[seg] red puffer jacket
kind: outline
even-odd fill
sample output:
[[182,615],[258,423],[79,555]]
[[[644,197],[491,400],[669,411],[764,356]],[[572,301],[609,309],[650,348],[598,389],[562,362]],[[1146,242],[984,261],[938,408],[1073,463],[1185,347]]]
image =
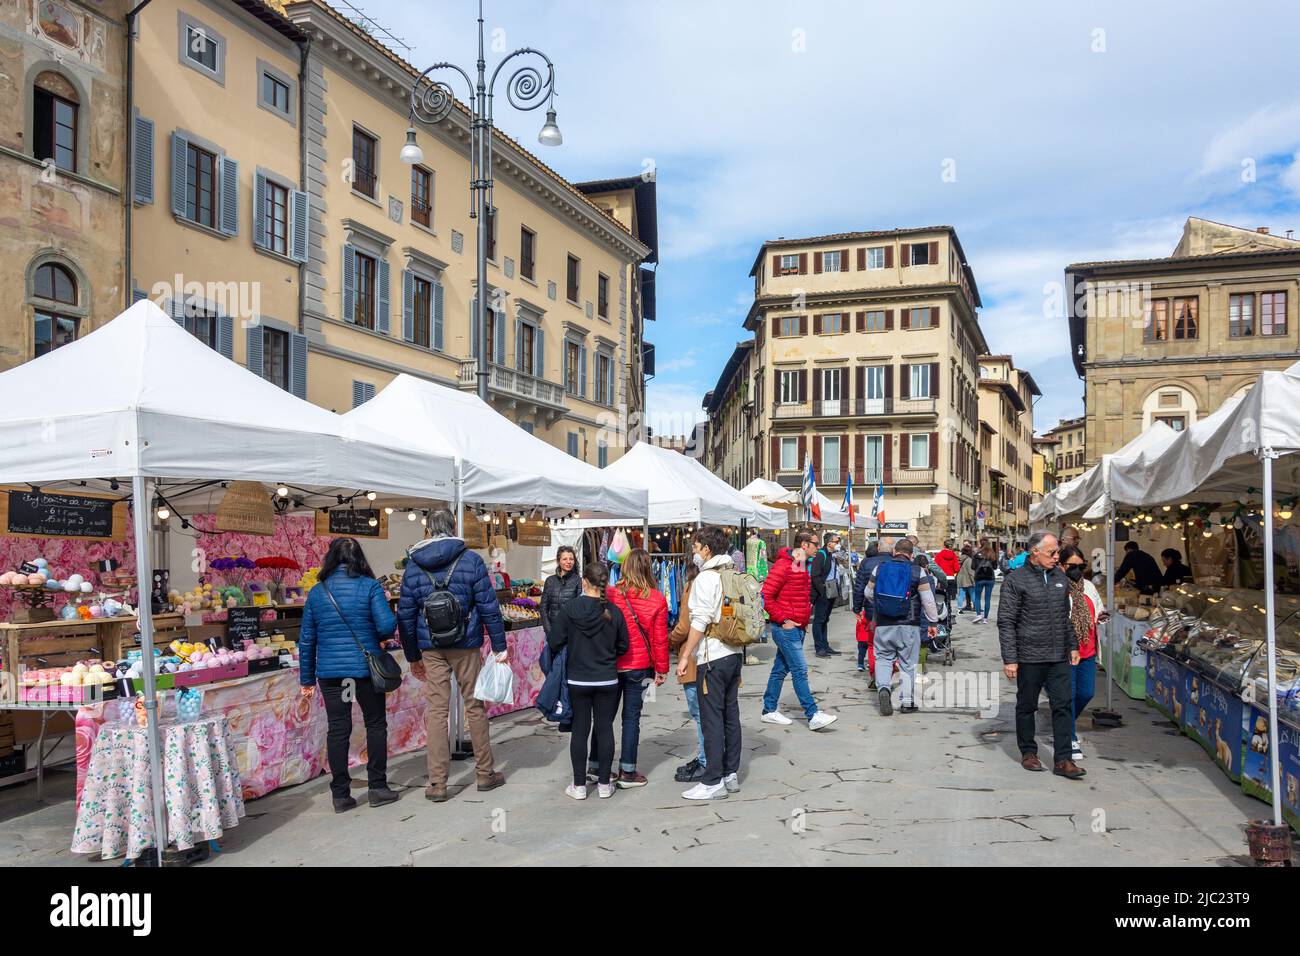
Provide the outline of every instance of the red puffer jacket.
[[765,610],[770,621],[778,625],[789,619],[801,628],[807,628],[811,614],[811,584],[806,565],[796,568],[793,561],[791,548],[782,548],[770,570],[762,589]]
[[617,671],[652,669],[657,674],[667,674],[669,670],[669,642],[667,624],[668,610],[664,595],[655,589],[643,595],[630,589],[625,593],[620,587],[609,587],[606,594],[610,603],[619,609],[626,621],[629,641],[628,651],[617,660]]

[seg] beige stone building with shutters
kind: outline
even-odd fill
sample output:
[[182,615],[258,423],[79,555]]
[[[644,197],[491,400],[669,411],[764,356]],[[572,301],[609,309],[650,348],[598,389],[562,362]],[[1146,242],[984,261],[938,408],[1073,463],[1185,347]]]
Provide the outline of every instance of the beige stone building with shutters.
[[1024,543],[1029,533],[1029,511],[1035,487],[1034,461],[1033,402],[1042,394],[1032,376],[1026,371],[1016,368],[1011,355],[981,355],[978,367],[979,414],[982,446],[981,458],[980,509],[985,514],[978,529],[981,535],[1005,543]]
[[806,460],[812,462],[820,491],[838,504],[851,472],[858,506],[867,507],[878,483],[884,486],[887,520],[899,531],[916,532],[927,546],[937,546],[947,535],[974,527],[979,492],[977,356],[987,350],[978,322],[979,295],[974,277],[953,227],[863,231],[800,239],[775,239],[762,244],[751,271],[756,296],[744,324],[754,335],[743,394],[752,423],[732,434],[726,399],[739,386],[720,381],[709,422],[711,439],[722,435],[714,466],[722,475],[761,476],[793,488],[800,485]]
[[1086,467],[1127,443],[1157,420],[1179,431],[1216,410],[1225,400],[1248,390],[1262,370],[1287,368],[1300,358],[1300,240],[1271,234],[1267,228],[1248,229],[1192,217],[1187,220],[1181,239],[1170,256],[1153,259],[1078,263],[1065,267],[1067,301],[1075,368],[1085,384]]
[[1055,442],[1053,455],[1058,482],[1068,481],[1082,474],[1087,468],[1085,417],[1081,416],[1075,418],[1063,419],[1053,428],[1044,434]]

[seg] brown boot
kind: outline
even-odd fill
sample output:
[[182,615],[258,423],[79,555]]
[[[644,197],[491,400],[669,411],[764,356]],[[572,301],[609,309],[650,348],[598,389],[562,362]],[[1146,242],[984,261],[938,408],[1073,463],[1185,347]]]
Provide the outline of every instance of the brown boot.
[[448,800],[448,794],[446,784],[431,784],[426,787],[425,792],[425,798],[433,802],[444,802]]
[[1022,768],[1028,771],[1039,772],[1046,771],[1038,756],[1034,753],[1022,755],[1021,764]]
[[1071,760],[1065,760],[1054,763],[1053,774],[1065,777],[1072,780],[1081,778],[1086,775],[1086,771],[1080,767]]
[[505,784],[505,775],[499,772],[494,772],[490,777],[485,780],[480,780],[477,785],[477,790],[481,792],[491,791]]

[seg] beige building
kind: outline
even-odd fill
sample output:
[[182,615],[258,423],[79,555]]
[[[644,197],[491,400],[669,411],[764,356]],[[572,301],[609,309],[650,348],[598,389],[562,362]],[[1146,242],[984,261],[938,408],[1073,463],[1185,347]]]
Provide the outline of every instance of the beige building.
[[707,450],[702,463],[734,487],[740,489],[757,477],[756,464],[758,449],[756,434],[758,418],[753,397],[756,385],[752,370],[754,342],[749,340],[738,343],[723,369],[714,388],[705,395],[702,406],[707,416]]
[[1224,400],[1247,390],[1263,370],[1284,368],[1295,363],[1300,346],[1297,299],[1300,294],[1300,241],[1270,234],[1267,228],[1252,230],[1189,217],[1179,243],[1168,258],[1081,263],[1066,267],[1071,336],[1076,370],[1085,383],[1086,466],[1125,444],[1156,420],[1181,430],[1218,408]]
[[1034,486],[1033,455],[1033,400],[1042,395],[1030,373],[1016,368],[1010,355],[981,355],[979,359],[979,412],[982,438],[987,438],[980,462],[983,474],[981,484],[982,535],[1004,542],[1024,542],[1029,532],[1028,514]]
[[1058,439],[1048,436],[1035,436],[1032,443],[1033,453],[1033,479],[1031,493],[1031,504],[1036,504],[1057,487],[1059,483],[1055,462],[1056,450],[1059,444]]
[[119,312],[125,303],[123,194],[124,190],[126,37],[125,15],[131,4],[118,2],[80,3],[70,0],[17,0],[0,5],[0,289],[6,290],[5,308],[0,316],[0,371],[29,360],[78,337]]
[[1085,464],[1087,457],[1085,443],[1085,417],[1081,416],[1076,418],[1062,420],[1052,429],[1045,433],[1047,437],[1055,440],[1054,457],[1056,473],[1058,482],[1068,481],[1082,474],[1090,464]]
[[[742,447],[722,454],[732,469],[798,488],[806,460],[813,464],[820,490],[834,501],[841,500],[847,475],[852,472],[858,503],[865,506],[878,483],[884,485],[887,518],[894,530],[916,532],[928,547],[957,531],[974,528],[978,497],[977,355],[987,350],[977,321],[978,290],[955,231],[949,225],[923,228],[856,232],[802,239],[777,239],[763,244],[753,265],[755,299],[744,325],[754,333],[748,401],[754,408],[752,425],[734,441]],[[726,405],[720,401],[709,430],[725,429]]]

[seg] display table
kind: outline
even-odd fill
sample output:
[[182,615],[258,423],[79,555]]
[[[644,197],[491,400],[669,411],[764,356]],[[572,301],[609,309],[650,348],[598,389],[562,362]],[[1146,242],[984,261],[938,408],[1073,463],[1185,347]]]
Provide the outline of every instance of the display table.
[[1158,710],[1175,723],[1180,731],[1197,742],[1233,781],[1241,780],[1244,720],[1243,705],[1238,691],[1227,688],[1187,664],[1159,651],[1148,654],[1145,673],[1147,698]]
[[[147,732],[133,721],[103,725],[97,737],[86,773],[71,848],[73,853],[98,853],[105,860],[123,855],[132,860],[154,845],[153,804]],[[180,850],[191,849],[197,840],[214,840],[238,823],[245,810],[229,727],[223,714],[184,723],[164,721],[160,727],[168,834]]]
[[1139,621],[1117,612],[1112,614],[1111,623],[1114,636],[1114,646],[1106,652],[1104,636],[1104,625],[1099,628],[1102,649],[1098,656],[1098,665],[1106,671],[1126,695],[1139,701],[1147,697],[1147,653],[1136,645],[1137,640],[1143,636],[1150,627],[1149,621]]
[[[1255,703],[1246,707],[1246,721],[1244,733],[1246,743],[1241,781],[1244,793],[1269,803],[1273,802],[1268,755],[1268,714]],[[1282,790],[1282,810],[1284,819],[1300,834],[1300,724],[1291,716],[1279,715],[1278,725],[1279,747],[1279,773]]]
[[[327,719],[320,693],[309,700],[301,696],[298,669],[290,668],[199,687],[203,692],[202,712],[205,717],[225,716],[245,799],[254,799],[281,788],[309,781],[325,771]],[[402,686],[386,697],[389,757],[424,749],[427,740],[425,684],[412,676],[400,653],[396,655],[405,671]],[[541,627],[507,632],[507,642],[511,652],[515,696],[512,703],[488,706],[490,718],[532,707],[544,679],[538,663],[545,639]],[[116,715],[117,701],[83,707],[77,713],[77,795],[81,801],[94,746],[107,715]],[[358,706],[355,710],[348,765],[355,767],[367,762],[365,733]],[[484,657],[491,651],[485,642]]]

